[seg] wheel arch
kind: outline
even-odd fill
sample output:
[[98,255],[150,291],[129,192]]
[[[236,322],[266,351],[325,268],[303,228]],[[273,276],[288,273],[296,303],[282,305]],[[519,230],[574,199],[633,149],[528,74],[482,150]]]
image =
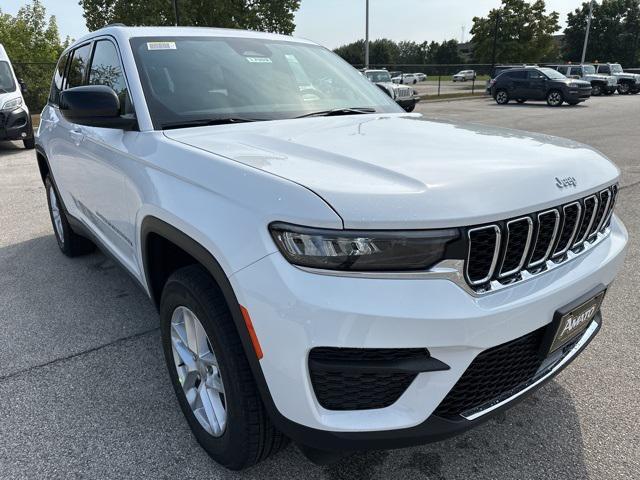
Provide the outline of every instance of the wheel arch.
[[43,149],[38,145],[36,145],[36,157],[39,171],[41,179],[43,183],[48,175],[50,175],[50,169],[47,157]]
[[153,279],[154,271],[151,263],[155,261],[152,243],[159,240],[170,244],[179,249],[194,263],[201,265],[211,276],[221,291],[229,310],[250,366],[263,403],[271,419],[278,428],[290,436],[292,428],[296,430],[295,426],[284,418],[275,405],[254,348],[252,340],[243,316],[241,308],[229,279],[219,262],[209,250],[196,240],[177,228],[154,216],[147,216],[141,221],[140,236],[143,274],[147,284],[148,291],[155,306],[159,308],[161,292],[159,278]]

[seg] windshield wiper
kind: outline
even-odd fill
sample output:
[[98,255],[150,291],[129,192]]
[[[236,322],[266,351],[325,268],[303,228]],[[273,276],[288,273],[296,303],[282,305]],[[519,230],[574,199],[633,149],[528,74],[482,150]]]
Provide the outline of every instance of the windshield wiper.
[[219,118],[200,119],[184,121],[161,123],[161,129],[172,129],[193,127],[225,124],[242,123],[260,121],[259,119],[255,119],[238,117],[223,117]]
[[4,89],[5,88],[0,87],[0,93],[9,93],[8,90]]
[[314,112],[302,115],[294,118],[300,118],[318,116],[334,116],[347,115],[358,114],[375,113],[377,109],[369,107],[352,107],[348,108],[337,108],[329,110]]

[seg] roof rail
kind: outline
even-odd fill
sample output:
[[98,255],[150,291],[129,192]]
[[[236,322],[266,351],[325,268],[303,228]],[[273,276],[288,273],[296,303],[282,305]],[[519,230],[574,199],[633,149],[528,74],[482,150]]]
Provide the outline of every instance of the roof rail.
[[127,25],[123,23],[119,22],[115,22],[117,23],[113,23],[105,25],[105,29],[107,27],[126,27]]

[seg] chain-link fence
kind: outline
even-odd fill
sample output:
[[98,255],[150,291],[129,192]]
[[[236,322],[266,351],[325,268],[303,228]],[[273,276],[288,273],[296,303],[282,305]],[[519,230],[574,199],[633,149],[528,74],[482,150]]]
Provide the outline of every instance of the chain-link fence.
[[28,91],[24,94],[25,101],[32,114],[39,114],[46,103],[49,93],[52,78],[56,63],[34,62],[28,62],[26,63],[14,63],[13,66],[17,78],[25,82]]
[[[494,67],[492,64],[370,64],[369,69],[384,69],[390,72],[392,77],[397,80],[402,74],[426,74],[426,79],[422,80],[415,78],[403,78],[402,83],[408,83],[423,97],[458,97],[484,94],[487,81],[490,77]],[[365,65],[353,65],[359,69],[363,69]]]

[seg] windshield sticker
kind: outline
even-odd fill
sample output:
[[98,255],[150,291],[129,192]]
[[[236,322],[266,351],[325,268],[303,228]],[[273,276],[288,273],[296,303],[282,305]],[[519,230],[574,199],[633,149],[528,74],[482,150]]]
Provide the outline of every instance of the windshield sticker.
[[148,50],[176,50],[176,46],[175,42],[147,42],[147,46]]
[[249,63],[272,63],[272,61],[270,58],[266,57],[245,57]]

